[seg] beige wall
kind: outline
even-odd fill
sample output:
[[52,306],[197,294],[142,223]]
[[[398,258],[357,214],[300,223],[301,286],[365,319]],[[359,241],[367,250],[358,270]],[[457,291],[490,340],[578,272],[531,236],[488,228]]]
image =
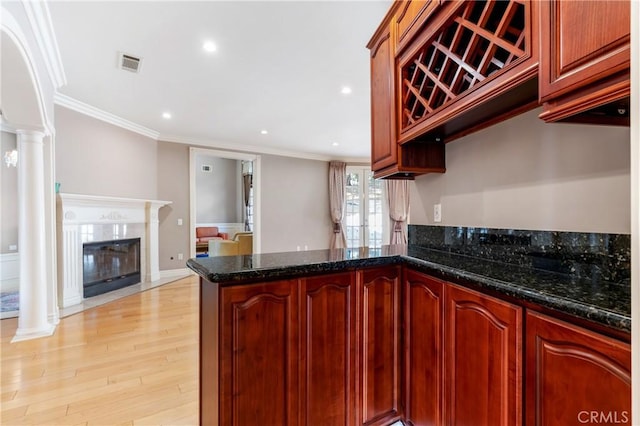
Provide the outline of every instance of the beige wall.
[[[56,180],[61,182],[61,192],[137,198],[148,198],[172,201],[171,205],[160,209],[160,270],[183,269],[190,253],[189,240],[189,145],[154,140],[56,105]],[[328,162],[264,155],[261,164],[260,180],[262,252],[288,251],[306,247],[310,249],[328,248],[331,225],[329,216],[328,185]],[[176,225],[179,218],[183,219],[183,226]],[[184,259],[178,260],[178,253],[183,253]]]
[[[9,246],[18,245],[18,206],[17,199],[18,193],[17,189],[18,185],[17,171],[17,167],[6,167],[3,158],[0,167],[0,176],[2,200],[0,207],[0,253],[16,252],[18,250],[10,250]],[[0,152],[2,156],[6,152],[17,148],[16,134],[5,132],[0,132]]]
[[[137,198],[148,198],[172,201],[171,205],[160,209],[160,270],[184,269],[189,252],[189,156],[188,145],[157,141],[56,105],[56,180],[61,182],[61,192]],[[260,183],[262,252],[292,251],[306,246],[309,250],[328,248],[331,226],[328,195],[328,162],[264,155],[261,162]],[[177,260],[178,253],[183,253],[185,259]],[[183,226],[176,225],[179,218],[183,220]]]
[[[196,165],[195,175],[196,185],[196,224],[205,223],[238,223],[243,222],[242,215],[240,208],[242,201],[242,192],[240,184],[241,168],[241,161],[232,159],[197,154],[195,159]],[[202,172],[202,165],[210,165],[212,170],[208,172]]]
[[298,245],[302,251],[305,245],[310,249],[328,249],[330,240],[331,224],[329,212],[328,179],[328,162],[265,155],[262,157],[260,174],[261,202],[261,236],[262,252],[296,251]]
[[479,132],[449,143],[446,148],[447,173],[421,176],[411,186],[410,224],[433,224],[433,204],[442,203],[442,225],[587,232],[630,233],[630,192],[629,128],[570,124],[546,124],[536,116],[541,112],[537,109]]
[[157,141],[141,135],[57,105],[55,106],[56,135],[55,159],[56,165],[56,181],[61,183],[61,192],[70,193],[148,199],[157,199]]
[[[172,201],[172,204],[161,208],[159,212],[159,270],[169,270],[185,268],[185,262],[190,253],[189,240],[190,219],[189,210],[189,146],[187,145],[159,141],[157,151],[158,167],[158,199]],[[184,260],[178,260],[178,253],[183,253]],[[182,219],[182,225],[178,225],[178,219]]]

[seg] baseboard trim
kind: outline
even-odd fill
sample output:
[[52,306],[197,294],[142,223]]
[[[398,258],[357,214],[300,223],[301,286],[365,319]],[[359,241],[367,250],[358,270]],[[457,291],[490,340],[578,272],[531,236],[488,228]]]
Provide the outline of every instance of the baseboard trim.
[[163,270],[159,271],[160,273],[160,277],[161,279],[166,278],[171,278],[175,276],[186,275],[193,275],[194,273],[191,269],[187,268],[180,268],[182,269]]

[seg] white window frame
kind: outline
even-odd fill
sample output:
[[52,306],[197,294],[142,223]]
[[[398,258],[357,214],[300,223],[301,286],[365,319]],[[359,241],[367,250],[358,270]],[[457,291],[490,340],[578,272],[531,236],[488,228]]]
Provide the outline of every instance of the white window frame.
[[[368,181],[371,172],[369,166],[361,166],[351,165],[346,168],[346,174],[354,173],[359,175],[359,191],[361,203],[360,206],[360,239],[359,246],[370,247],[369,234],[368,229],[369,225],[368,221],[370,201]],[[382,223],[382,234],[381,245],[385,245],[389,244],[389,227],[388,198],[386,192],[386,185],[381,181],[382,197],[381,207]],[[346,220],[346,204],[345,206],[345,213],[343,221],[343,226],[346,232],[347,227]]]

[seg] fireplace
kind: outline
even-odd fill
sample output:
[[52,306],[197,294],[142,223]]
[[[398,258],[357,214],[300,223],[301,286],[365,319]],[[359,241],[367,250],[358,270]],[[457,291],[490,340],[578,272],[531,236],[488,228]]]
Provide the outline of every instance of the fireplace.
[[83,243],[83,297],[87,298],[141,282],[140,257],[140,237],[131,239],[104,241],[87,243]]
[[[171,203],[167,201],[121,198],[90,195],[59,193],[57,197],[58,299],[61,308],[65,308],[81,303],[84,297],[99,294],[93,292],[100,288],[110,291],[109,286],[117,286],[109,282],[98,284],[93,282],[112,278],[101,276],[95,272],[90,272],[88,279],[85,269],[85,257],[84,246],[99,242],[103,243],[109,241],[120,244],[129,240],[138,240],[137,262],[128,261],[129,265],[137,263],[138,277],[128,279],[136,282],[149,283],[160,279],[159,260],[159,223],[158,212],[161,207]],[[112,264],[118,263],[123,264],[127,258],[118,253],[118,257],[111,259]],[[117,277],[130,275],[131,271],[126,270]],[[98,256],[94,253],[93,262],[97,262]],[[87,287],[85,283],[95,283]],[[125,281],[123,285],[133,284]]]

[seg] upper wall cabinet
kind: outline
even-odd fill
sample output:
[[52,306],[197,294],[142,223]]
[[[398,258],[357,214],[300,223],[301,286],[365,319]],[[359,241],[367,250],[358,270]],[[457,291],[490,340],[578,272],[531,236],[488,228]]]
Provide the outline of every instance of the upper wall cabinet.
[[396,120],[399,128],[397,141],[402,144],[421,137],[429,139],[439,137],[449,141],[507,118],[537,105],[538,35],[537,34],[538,2],[513,1],[487,1],[445,2],[429,14],[427,23],[396,58]]
[[541,21],[541,48],[539,90],[540,100],[543,104],[543,113],[539,116],[546,121],[581,121],[612,124],[629,124],[628,103],[630,92],[629,74],[630,60],[630,1],[598,0],[584,2],[549,0],[540,3]]
[[[403,7],[411,4],[411,2],[401,2],[393,6],[367,46],[370,50],[371,78],[371,155],[372,169],[376,178],[392,178],[411,179],[417,175],[432,172],[445,172],[443,139],[409,144],[400,147],[397,142],[397,128],[395,114],[395,73],[396,31],[401,29],[406,34],[414,31],[416,14],[424,16],[422,9],[413,7],[408,9]],[[413,5],[427,4],[424,2],[412,2]]]
[[377,33],[369,44],[371,59],[371,113],[372,127],[371,131],[372,143],[371,158],[373,170],[379,170],[397,163],[397,151],[395,135],[395,125],[393,101],[393,43],[390,36],[390,29],[387,25],[381,32]]
[[426,21],[440,4],[440,0],[405,0],[399,4],[397,12],[393,16],[392,24],[393,30],[396,35],[396,51],[400,52],[417,33]]

